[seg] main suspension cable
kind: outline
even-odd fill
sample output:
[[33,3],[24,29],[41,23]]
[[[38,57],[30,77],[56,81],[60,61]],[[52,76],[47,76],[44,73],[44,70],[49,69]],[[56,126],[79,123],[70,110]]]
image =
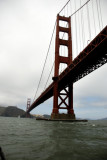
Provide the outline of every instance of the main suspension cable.
[[90,0],[89,0],[85,3],[73,13],[69,16],[72,16],[85,6]]
[[[45,60],[41,74],[39,82],[37,88],[33,101],[34,101],[36,96],[37,96],[37,94],[40,84],[43,74],[46,63],[49,52],[51,44],[53,37],[56,25],[56,20],[55,23],[52,34],[49,46]],[[70,15],[71,17],[76,13],[87,4],[90,0],[87,1],[87,2],[83,4],[80,8]],[[70,1],[71,0],[69,0],[65,5],[60,11],[58,14],[62,13],[61,12],[67,5]],[[64,35],[63,34],[63,36],[64,36]]]
[[60,11],[58,14],[60,14],[65,7],[66,7],[70,0],[69,0]]
[[42,71],[39,82],[37,88],[33,101],[34,101],[38,91],[42,77],[46,63],[49,52],[51,44],[53,37],[56,25],[56,20],[55,23],[52,34],[50,42],[46,56],[45,60]]

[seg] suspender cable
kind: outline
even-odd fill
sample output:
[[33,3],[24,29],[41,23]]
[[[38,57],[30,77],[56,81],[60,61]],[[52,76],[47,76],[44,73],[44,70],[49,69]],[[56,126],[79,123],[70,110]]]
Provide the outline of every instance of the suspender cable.
[[[77,33],[77,24],[76,17],[76,13],[75,15],[75,28],[76,40],[76,53],[77,51],[76,55],[78,55],[78,46]],[[75,12],[76,10],[76,1],[74,0],[75,4]]]
[[[70,15],[72,16],[82,8],[91,0],[89,0],[87,1],[76,11],[72,14]],[[60,14],[62,11],[67,5],[70,1],[71,0],[69,0],[60,11],[58,14]]]
[[[82,32],[82,37],[83,47],[84,49],[84,27],[83,16],[83,12],[81,10],[81,20]],[[81,4],[81,0],[80,1],[80,6]]]
[[[75,12],[72,13],[71,11],[71,15],[70,15],[72,19],[73,14],[74,15],[80,10],[89,2],[91,1],[89,0],[81,6],[81,0],[80,1],[80,6],[82,7],[78,8]],[[63,10],[68,3],[69,1],[72,2],[69,0],[61,10],[58,14]],[[81,16],[81,20],[83,18],[82,14]],[[85,25],[83,25],[82,28],[85,28],[83,26]],[[66,26],[67,26],[67,25],[66,24]],[[64,34],[63,35],[64,37]]]
[[[73,13],[70,15],[72,16],[85,6],[90,0],[89,0],[85,3],[78,9]],[[80,0],[80,1],[81,1],[82,0]]]
[[56,20],[55,23],[52,34],[50,42],[47,53],[43,67],[42,71],[39,82],[37,88],[33,101],[34,101],[36,96],[37,96],[37,94],[40,84],[44,70],[46,63],[49,52],[51,44],[53,37],[56,25]]
[[93,0],[92,1],[92,8],[93,16],[94,24],[95,36],[96,34],[96,29],[95,20],[94,9],[93,4]]
[[[79,26],[79,38],[80,46],[79,44],[80,49],[79,52],[81,51],[81,31]],[[78,21],[80,27],[80,12],[78,10]]]
[[101,32],[101,30],[100,20],[99,13],[98,4],[98,0],[96,0],[97,8],[98,16],[99,28]]
[[70,3],[71,13],[72,15],[72,7],[71,0]]
[[68,16],[68,3],[67,5],[67,18]]
[[[33,100],[34,102],[36,95],[37,97],[37,94],[40,84],[43,74],[46,63],[49,52],[52,40],[55,29],[56,25],[56,21],[54,27],[52,34],[49,46],[45,60],[42,71],[39,82],[37,88],[34,98],[34,100]],[[87,2],[82,5],[79,9],[72,14],[70,15],[72,16],[82,8],[91,0],[88,0]],[[62,10],[63,10],[70,1],[71,0],[69,0],[61,10],[59,13],[60,14]]]
[[48,77],[45,85],[44,90],[45,90],[48,82],[53,69],[55,61],[54,62],[52,66]]
[[88,3],[87,5],[87,13],[88,21],[89,33],[89,40],[91,40],[91,32],[90,23],[89,12]]
[[60,11],[58,14],[60,14],[65,7],[66,7],[70,0],[69,0]]
[[99,1],[99,7],[101,19],[102,28],[103,28],[103,24],[102,17],[101,5],[100,0]]

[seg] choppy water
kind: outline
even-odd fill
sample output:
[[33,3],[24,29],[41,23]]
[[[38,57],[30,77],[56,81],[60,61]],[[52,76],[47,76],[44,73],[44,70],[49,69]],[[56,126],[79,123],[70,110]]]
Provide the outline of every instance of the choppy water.
[[59,122],[37,121],[34,119],[12,118],[8,118],[0,117],[0,145],[6,157],[6,160],[107,160],[107,121],[93,121],[77,123],[65,122]]

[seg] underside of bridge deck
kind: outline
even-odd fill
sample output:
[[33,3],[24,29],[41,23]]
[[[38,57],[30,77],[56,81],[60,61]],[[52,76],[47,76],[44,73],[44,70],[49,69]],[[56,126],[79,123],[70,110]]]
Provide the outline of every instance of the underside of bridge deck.
[[[106,63],[107,63],[107,25],[90,43],[73,61],[59,76],[58,79],[58,90],[60,91],[67,87],[69,83],[74,83],[79,80],[85,76],[89,74],[100,67]],[[27,111],[28,112],[29,112],[37,106],[42,103],[48,99],[53,96],[54,81],[41,95],[37,98]]]

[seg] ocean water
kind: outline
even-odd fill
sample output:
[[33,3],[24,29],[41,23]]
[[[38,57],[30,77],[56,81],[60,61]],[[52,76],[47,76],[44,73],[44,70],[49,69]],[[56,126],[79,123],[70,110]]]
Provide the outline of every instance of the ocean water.
[[107,122],[106,120],[99,121],[101,120],[94,121],[73,123],[69,122],[38,121],[34,119],[16,118],[10,118],[0,117],[0,146],[1,146],[6,158],[6,160],[107,160]]

